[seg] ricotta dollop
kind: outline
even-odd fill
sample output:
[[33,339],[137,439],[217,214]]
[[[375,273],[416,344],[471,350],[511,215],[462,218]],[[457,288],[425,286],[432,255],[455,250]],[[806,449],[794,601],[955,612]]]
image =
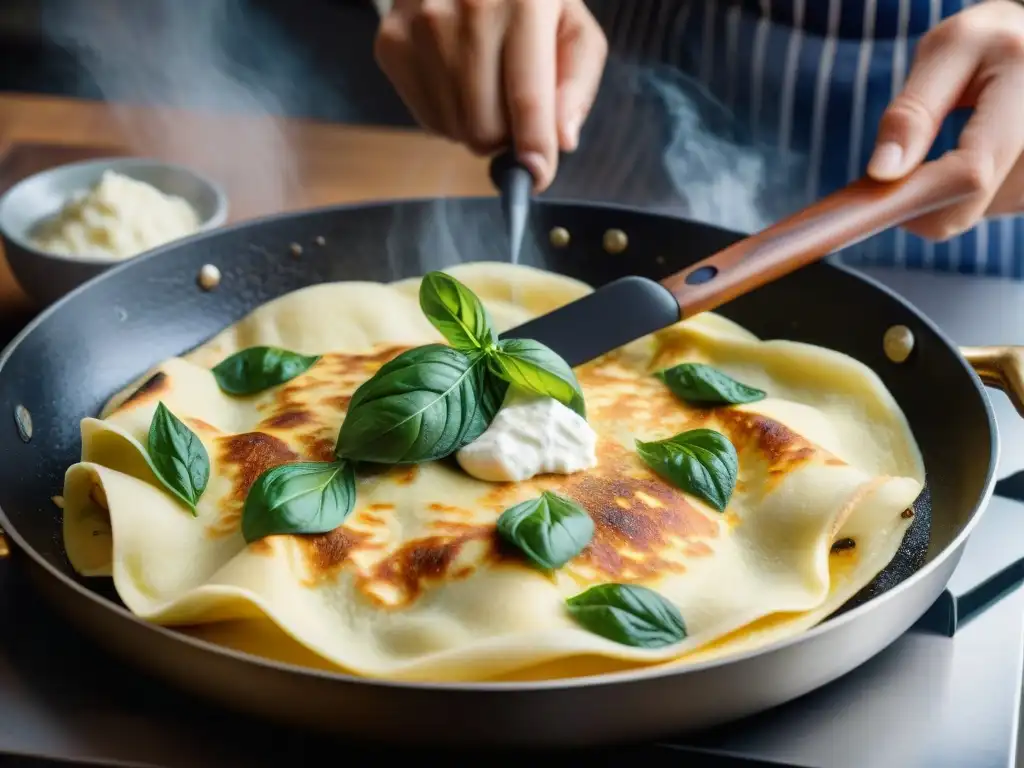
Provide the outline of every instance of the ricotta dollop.
[[540,396],[510,387],[503,404],[488,429],[475,440],[458,451],[456,458],[462,469],[474,478],[491,482],[517,482],[527,480],[539,474],[570,474],[594,467],[597,463],[596,449],[597,435],[584,418],[552,397]]

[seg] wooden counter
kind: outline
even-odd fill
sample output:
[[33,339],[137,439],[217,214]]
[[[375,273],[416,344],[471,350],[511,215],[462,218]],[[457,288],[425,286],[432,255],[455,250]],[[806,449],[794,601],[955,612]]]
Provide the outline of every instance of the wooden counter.
[[[346,126],[309,121],[181,111],[39,96],[0,95],[0,193],[27,175],[55,165],[97,157],[124,154],[154,157],[188,165],[222,183],[228,195],[232,222],[284,211],[365,200],[442,195],[491,195],[485,162],[455,145],[416,131]],[[0,257],[0,322],[9,326],[32,314],[33,309]]]

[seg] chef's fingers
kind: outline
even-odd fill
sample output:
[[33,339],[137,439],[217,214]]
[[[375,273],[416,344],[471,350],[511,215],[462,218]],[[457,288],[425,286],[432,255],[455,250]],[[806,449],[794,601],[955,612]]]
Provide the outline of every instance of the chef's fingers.
[[992,216],[1018,215],[1024,213],[1024,155],[1023,153],[992,201],[986,214]]
[[454,141],[463,141],[462,103],[456,91],[457,78],[455,69],[459,39],[459,24],[455,0],[421,0],[412,16],[410,23],[412,41],[417,52],[421,81],[425,83],[441,133]]
[[957,36],[960,32],[959,25],[947,22],[935,28],[920,41],[912,67],[902,91],[891,103],[881,119],[874,152],[867,168],[868,175],[883,182],[900,178],[919,165],[926,157],[946,117],[956,106],[979,66],[980,54],[978,47]]
[[554,178],[558,161],[558,139],[556,119],[556,40],[562,3],[551,0],[521,0],[513,6],[503,56],[505,98],[515,149],[519,159],[533,174],[537,191],[545,190]]
[[464,139],[470,149],[479,154],[490,154],[508,143],[508,131],[503,96],[502,65],[502,45],[510,14],[508,3],[491,0],[459,0],[461,5],[459,32],[460,43],[458,65]]
[[[986,215],[997,216],[1024,213],[1024,97],[1024,36],[1019,21],[1016,26],[1008,28],[987,46],[986,54],[987,62],[997,73],[999,81],[984,89],[979,97],[979,106],[983,98],[987,106],[984,115],[977,114],[961,135],[961,146],[966,141],[984,146],[986,142],[999,140],[992,146],[999,184],[998,190],[989,203]],[[985,121],[972,128],[976,119],[985,116]],[[997,120],[999,124],[997,140],[997,126],[988,124]],[[997,108],[998,117],[990,117]]]
[[977,188],[977,192],[962,202],[921,218],[906,227],[913,233],[934,239],[943,240],[960,234],[972,227],[987,213],[1000,188],[1008,181],[1013,182],[1009,177],[1024,152],[1024,97],[1024,46],[1017,66],[999,64],[994,67],[990,78],[979,92],[973,114],[961,133],[958,147],[939,159],[938,163],[958,163],[969,168]]
[[408,18],[393,11],[382,19],[374,42],[374,52],[377,63],[411,113],[412,117],[424,128],[435,133],[443,133],[442,123],[434,108],[430,90],[423,78],[416,51],[413,45]]
[[565,151],[574,151],[578,145],[580,129],[592,107],[606,62],[608,47],[606,37],[595,19],[581,0],[570,0],[566,4],[558,27],[557,44],[557,117],[560,147]]

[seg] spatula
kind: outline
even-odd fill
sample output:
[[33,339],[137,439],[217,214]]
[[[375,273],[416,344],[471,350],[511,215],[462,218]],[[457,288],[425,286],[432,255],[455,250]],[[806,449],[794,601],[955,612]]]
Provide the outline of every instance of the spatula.
[[502,338],[530,338],[548,345],[574,367],[697,313],[714,309],[728,301],[875,234],[965,198],[977,191],[976,179],[967,167],[958,171],[947,163],[927,163],[899,182],[879,183],[866,178],[857,181],[795,214],[659,282],[639,276],[623,277],[570,304],[502,334]]

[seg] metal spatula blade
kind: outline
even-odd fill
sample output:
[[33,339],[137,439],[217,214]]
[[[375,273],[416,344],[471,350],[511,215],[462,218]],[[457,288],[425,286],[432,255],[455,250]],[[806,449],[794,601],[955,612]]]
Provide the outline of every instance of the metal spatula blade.
[[976,182],[970,169],[963,163],[945,163],[941,160],[925,164],[901,181],[885,184],[863,178],[797,213],[659,282],[639,277],[620,278],[577,301],[503,334],[503,338],[532,338],[552,348],[572,366],[580,365],[634,340],[700,312],[707,311],[836,251],[887,229],[969,197],[976,192]]
[[[505,334],[500,338],[529,338],[540,342],[555,350],[571,365],[575,366],[599,356],[611,348],[621,346],[679,320],[679,305],[672,293],[654,280],[634,276],[622,278],[605,286],[598,292]],[[511,261],[516,263],[522,244],[534,181],[531,174],[517,159],[513,152],[507,151],[493,158],[490,165],[490,177],[500,194],[509,237]],[[628,312],[607,313],[608,303],[633,309]]]
[[609,351],[680,321],[680,306],[673,294],[658,282],[638,276],[628,276],[603,286],[600,290],[550,313],[502,334],[501,338],[525,338],[539,341],[557,352],[571,366],[580,365]]

